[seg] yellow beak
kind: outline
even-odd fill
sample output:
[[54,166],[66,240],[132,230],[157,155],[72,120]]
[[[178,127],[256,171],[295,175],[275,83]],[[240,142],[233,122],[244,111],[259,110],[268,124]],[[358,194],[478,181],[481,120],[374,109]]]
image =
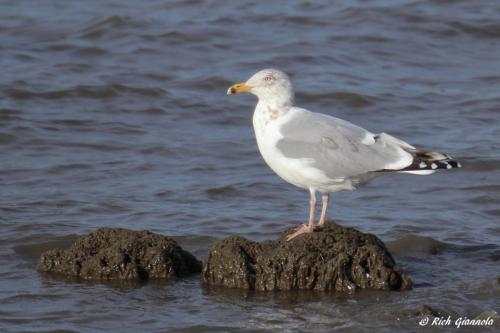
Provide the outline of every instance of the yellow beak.
[[252,87],[243,82],[244,83],[238,83],[233,85],[228,89],[227,94],[228,95],[232,95],[244,92],[248,92]]

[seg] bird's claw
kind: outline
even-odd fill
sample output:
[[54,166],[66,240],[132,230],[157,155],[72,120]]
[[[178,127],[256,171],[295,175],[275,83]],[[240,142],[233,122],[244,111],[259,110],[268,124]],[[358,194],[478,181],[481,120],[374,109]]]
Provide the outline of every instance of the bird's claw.
[[308,233],[312,233],[315,229],[306,224],[303,224],[298,227],[290,234],[286,236],[286,241],[289,241],[298,236],[302,234]]
[[301,229],[308,227],[308,225],[304,223],[304,224],[299,225],[299,226],[294,229],[294,232],[296,232]]

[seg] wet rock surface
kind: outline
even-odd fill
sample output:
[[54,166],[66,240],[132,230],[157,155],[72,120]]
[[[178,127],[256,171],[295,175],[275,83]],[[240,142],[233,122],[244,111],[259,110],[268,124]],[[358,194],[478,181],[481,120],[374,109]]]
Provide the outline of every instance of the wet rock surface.
[[51,272],[80,278],[88,280],[114,280],[118,279],[133,280],[143,280],[151,278],[162,278],[167,279],[184,276],[201,271],[201,263],[192,255],[180,247],[172,238],[152,233],[148,231],[135,231],[124,229],[101,228],[85,236],[79,237],[69,249],[55,249],[43,252],[38,262],[37,269],[42,272]]
[[288,290],[352,291],[358,288],[384,290],[402,290],[411,289],[412,283],[410,279],[402,269],[398,267],[382,241],[373,235],[363,233],[353,229],[330,223],[323,230],[300,236],[289,242],[284,239],[290,230],[286,231],[276,241],[253,242],[239,236],[231,236],[215,243],[211,249],[203,265],[202,280],[206,285],[221,286],[232,288],[239,288],[263,291]]
[[447,317],[451,315],[447,312],[441,309],[436,308],[426,304],[423,304],[420,309],[417,315],[421,317],[429,316],[436,317]]

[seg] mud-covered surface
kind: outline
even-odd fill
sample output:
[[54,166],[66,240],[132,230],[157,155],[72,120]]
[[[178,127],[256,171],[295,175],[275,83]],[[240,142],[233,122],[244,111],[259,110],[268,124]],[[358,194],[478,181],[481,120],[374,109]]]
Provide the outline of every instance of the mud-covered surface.
[[181,248],[176,241],[169,237],[160,235],[147,231],[135,231],[117,228],[101,228],[85,236],[79,237],[69,249],[54,249],[43,252],[37,264],[37,269],[42,272],[51,272],[80,278],[88,280],[143,280],[153,278],[162,278],[167,279],[184,276],[201,271],[201,264],[195,257]]
[[423,304],[417,314],[418,316],[423,317],[429,316],[432,317],[446,317],[452,315],[442,309],[436,308],[432,306],[425,304]]
[[231,236],[217,242],[212,247],[203,265],[202,280],[207,285],[265,291],[282,290],[291,290],[352,291],[356,289],[397,290],[411,289],[412,282],[405,272],[397,265],[382,241],[373,235],[360,232],[352,228],[343,227],[330,222],[323,230],[300,236],[289,242],[285,241],[285,237],[290,230],[286,231],[276,241],[253,242],[239,236]]

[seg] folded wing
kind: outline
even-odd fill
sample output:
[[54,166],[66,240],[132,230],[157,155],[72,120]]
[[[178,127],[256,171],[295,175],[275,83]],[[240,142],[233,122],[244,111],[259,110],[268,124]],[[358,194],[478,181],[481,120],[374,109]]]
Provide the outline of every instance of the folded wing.
[[[344,120],[326,115],[315,113],[299,108],[293,108],[290,119],[279,129],[283,137],[277,143],[277,148],[285,157],[297,159],[306,159],[314,167],[318,169],[330,178],[339,180],[359,177],[371,172],[392,171],[426,174],[431,173],[438,168],[448,168],[460,165],[456,162],[452,161],[448,155],[432,152],[427,152],[419,150],[407,143],[385,133],[375,134]],[[447,164],[435,162],[448,160]]]

